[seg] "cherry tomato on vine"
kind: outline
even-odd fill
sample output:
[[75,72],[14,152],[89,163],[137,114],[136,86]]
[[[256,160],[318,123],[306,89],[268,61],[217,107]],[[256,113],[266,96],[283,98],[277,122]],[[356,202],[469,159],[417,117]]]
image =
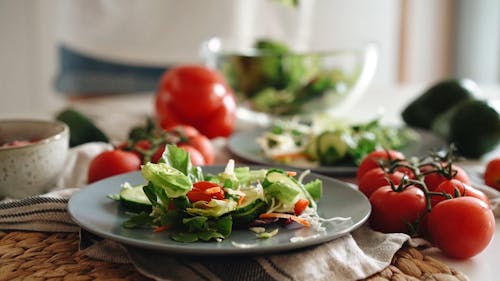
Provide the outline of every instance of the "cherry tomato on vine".
[[176,134],[180,137],[180,142],[176,145],[188,145],[194,148],[200,152],[204,160],[204,164],[209,165],[214,163],[215,159],[215,151],[213,146],[209,139],[205,136],[200,133],[197,129],[191,126],[187,125],[177,125],[164,129],[168,132]]
[[107,151],[103,152],[92,159],[89,165],[88,174],[88,182],[91,183],[105,178],[124,173],[139,170],[141,164],[141,160],[139,156],[132,152],[115,149],[116,150]]
[[403,153],[393,150],[377,150],[372,152],[365,156],[358,166],[357,174],[356,176],[359,183],[363,175],[371,169],[379,167],[378,160],[399,159],[404,159]]
[[190,145],[186,144],[178,144],[177,146],[182,149],[189,153],[190,159],[192,164],[196,166],[201,166],[206,164],[203,156],[197,149]]
[[[441,173],[437,172],[431,172],[433,173],[425,174],[424,181],[428,189],[432,191],[436,189],[439,185],[439,184],[448,179]],[[468,174],[460,167],[456,165],[452,164],[452,173],[454,174],[453,179],[456,179],[470,185],[471,183]],[[421,167],[421,173],[428,173],[429,171],[436,170],[436,168],[430,165],[425,166]]]
[[500,157],[496,158],[489,161],[486,167],[484,175],[484,182],[485,184],[498,190],[500,190]]
[[383,186],[390,185],[390,180],[395,186],[399,185],[405,175],[397,170],[393,173],[387,173],[381,168],[374,168],[365,173],[361,178],[358,184],[359,190],[369,198],[374,191]]
[[492,211],[487,204],[477,198],[466,196],[443,201],[435,206],[428,215],[427,230],[430,236],[430,240],[447,255],[454,258],[463,259],[469,258],[476,255],[485,249],[492,239],[495,231],[495,219]]
[[[481,191],[459,180],[455,179],[447,180],[440,183],[438,187],[433,191],[445,193],[453,197],[468,196],[477,198],[483,201],[489,206],[489,200],[487,196]],[[435,195],[431,195],[431,205],[434,206],[445,199],[445,196]],[[455,196],[455,192],[458,192],[458,196]]]
[[372,207],[372,211],[369,220],[369,224],[374,230],[386,233],[397,233],[395,232],[407,233],[411,232],[411,225],[415,223],[426,211],[426,199],[423,191],[417,187],[413,186],[408,187],[402,191],[395,191],[389,186],[383,186],[378,189],[371,195],[369,200]]
[[165,128],[181,124],[190,125],[198,129],[201,133],[209,138],[222,137],[228,137],[232,132],[235,118],[236,102],[234,95],[232,91],[222,76],[215,70],[199,65],[184,65],[168,69],[161,79],[155,101],[155,107],[161,126]]

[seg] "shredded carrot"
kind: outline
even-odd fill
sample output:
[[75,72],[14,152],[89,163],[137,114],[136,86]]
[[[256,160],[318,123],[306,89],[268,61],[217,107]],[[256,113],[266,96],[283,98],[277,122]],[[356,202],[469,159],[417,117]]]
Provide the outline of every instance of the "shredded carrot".
[[291,177],[293,177],[297,175],[297,172],[293,171],[287,171],[287,175]]
[[277,161],[283,161],[296,159],[301,158],[307,158],[306,154],[303,152],[295,152],[291,153],[286,153],[277,155],[273,155],[272,158]]
[[239,197],[238,200],[237,204],[238,206],[242,204],[244,200],[245,196],[243,195]]
[[170,229],[170,226],[159,226],[155,228],[154,229],[153,231],[157,233],[160,232],[162,232],[166,230]]
[[258,217],[263,219],[272,218],[277,218],[290,219],[305,226],[306,227],[310,227],[310,223],[306,220],[299,217],[291,214],[279,213],[264,213],[262,214]]
[[216,187],[212,187],[205,190],[204,192],[208,194],[213,194],[221,192],[221,188],[218,186],[214,186]]

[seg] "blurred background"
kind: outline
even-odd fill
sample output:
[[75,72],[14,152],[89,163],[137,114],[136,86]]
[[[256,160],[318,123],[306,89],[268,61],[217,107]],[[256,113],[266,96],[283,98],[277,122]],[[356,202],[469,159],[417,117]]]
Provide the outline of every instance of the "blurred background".
[[[201,38],[228,33],[244,36],[271,36],[288,39],[311,46],[349,46],[371,42],[377,43],[379,48],[379,61],[375,76],[368,90],[403,84],[428,84],[447,77],[469,77],[481,84],[490,85],[500,83],[500,0],[444,0],[440,1],[426,0],[356,0],[352,1],[334,0],[303,1],[304,4],[294,9],[274,3],[270,0],[254,1],[237,0],[221,1],[215,6],[212,1],[119,1],[122,12],[118,17],[131,10],[134,16],[104,20],[103,14],[97,15],[99,20],[93,20],[92,12],[79,9],[95,1],[23,0],[0,0],[0,116],[18,116],[26,112],[36,112],[42,108],[56,108],[64,102],[65,96],[55,86],[58,70],[58,47],[62,44],[70,45],[78,40],[87,42],[106,32],[112,32],[123,40],[121,47],[108,52],[120,59],[120,50],[134,52],[138,55],[133,63],[143,61],[158,67],[170,59],[172,63],[201,61],[197,54]],[[209,12],[228,15],[220,16],[210,34],[197,34],[192,27]],[[149,13],[152,21],[164,16],[157,29],[134,29],[134,21]],[[111,7],[114,1],[98,1],[105,7]],[[164,10],[156,8],[148,8],[150,3],[154,7],[163,6]],[[124,24],[112,26],[110,22],[120,22]],[[182,53],[173,52],[174,48],[181,49]],[[105,45],[107,39],[103,37],[100,42]],[[78,12],[84,12],[85,16],[78,17]],[[223,4],[227,6],[226,10],[219,9]],[[215,33],[218,26],[222,34]],[[172,16],[176,16],[182,20],[175,20]]]

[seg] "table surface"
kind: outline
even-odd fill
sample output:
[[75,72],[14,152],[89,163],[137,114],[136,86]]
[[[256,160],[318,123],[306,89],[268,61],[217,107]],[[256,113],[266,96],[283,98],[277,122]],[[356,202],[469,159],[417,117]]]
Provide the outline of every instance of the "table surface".
[[[80,100],[69,104],[86,113],[95,120],[98,126],[106,131],[111,138],[117,140],[125,139],[129,128],[138,125],[142,125],[148,116],[152,116],[153,110],[153,95],[144,93],[130,95]],[[406,104],[425,89],[429,85],[412,85],[410,86],[374,87],[367,91],[361,99],[350,108],[347,115],[343,116],[352,121],[366,121],[380,116],[382,122],[388,124],[402,124],[400,113]],[[497,280],[500,275],[500,268],[498,264],[500,257],[500,218],[497,217],[495,237],[489,246],[480,254],[470,259],[463,261],[453,260],[441,255],[439,251],[433,251],[428,254],[441,260],[451,267],[463,272],[472,280]],[[0,118],[7,117],[22,117],[53,118],[54,109],[41,109],[37,112],[21,113],[15,116],[0,116]],[[481,86],[485,97],[496,99],[500,100],[500,84],[490,86]],[[500,156],[500,146],[496,150],[486,155],[482,159],[475,161],[469,161],[465,164],[478,167],[482,167],[491,158]],[[224,164],[230,156],[225,149],[220,149],[216,159],[217,164]],[[213,142],[219,147],[224,147],[226,141],[222,139],[217,139]],[[244,128],[247,124],[238,123],[238,129]]]

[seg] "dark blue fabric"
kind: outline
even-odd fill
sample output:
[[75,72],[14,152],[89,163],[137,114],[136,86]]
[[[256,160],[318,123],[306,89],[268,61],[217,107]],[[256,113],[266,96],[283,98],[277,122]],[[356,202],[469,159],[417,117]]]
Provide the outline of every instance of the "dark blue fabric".
[[126,93],[155,91],[162,75],[168,67],[145,67],[118,63],[97,59],[77,52],[65,46],[60,45],[58,49],[59,69],[54,82],[56,90],[66,95],[121,94]]

